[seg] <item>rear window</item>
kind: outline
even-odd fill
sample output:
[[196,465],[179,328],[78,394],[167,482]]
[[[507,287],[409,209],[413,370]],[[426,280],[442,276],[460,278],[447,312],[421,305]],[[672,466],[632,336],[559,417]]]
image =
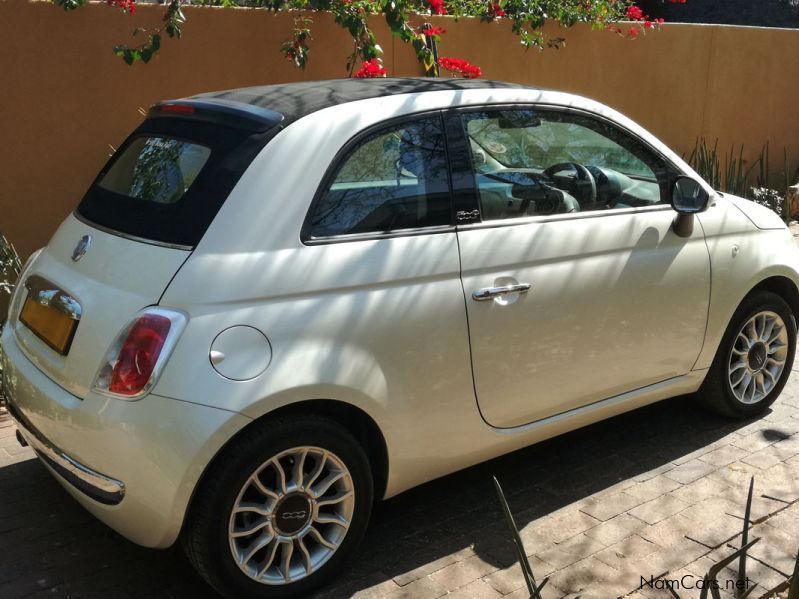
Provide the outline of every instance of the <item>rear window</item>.
[[98,185],[107,190],[130,197],[152,202],[172,204],[180,200],[195,180],[210,156],[210,148],[197,144],[175,138],[142,136],[132,140],[104,176],[99,180]]
[[162,118],[146,119],[122,145],[99,174],[78,207],[77,215],[85,221],[110,231],[151,241],[184,247],[194,247],[200,240],[239,179],[255,157],[277,130],[258,132],[238,129],[222,124],[182,118]]

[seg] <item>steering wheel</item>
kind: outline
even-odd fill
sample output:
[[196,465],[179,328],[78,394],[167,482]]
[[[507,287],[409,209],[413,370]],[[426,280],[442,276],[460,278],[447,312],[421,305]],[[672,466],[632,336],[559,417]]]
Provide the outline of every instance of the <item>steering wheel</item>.
[[[595,178],[589,170],[584,166],[575,162],[563,162],[550,166],[543,171],[544,175],[556,182],[556,185],[565,187],[568,192],[578,198],[582,207],[590,206],[595,204],[597,200],[597,187]],[[556,174],[567,169],[576,172],[576,177],[558,175]]]

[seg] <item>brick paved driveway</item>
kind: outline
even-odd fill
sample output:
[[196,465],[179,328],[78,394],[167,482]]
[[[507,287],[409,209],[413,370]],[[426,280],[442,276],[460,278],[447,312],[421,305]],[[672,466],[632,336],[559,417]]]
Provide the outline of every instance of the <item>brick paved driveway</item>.
[[[688,398],[675,398],[583,429],[428,484],[378,506],[358,562],[325,595],[329,597],[437,597],[447,594],[465,598],[524,597],[523,583],[493,491],[491,475],[495,473],[503,484],[538,578],[552,574],[544,596],[612,597],[631,594],[639,586],[640,576],[703,574],[711,563],[731,551],[725,544],[739,532],[749,476],[756,475],[755,536],[765,537],[753,551],[749,572],[760,585],[752,598],[787,579],[799,541],[799,372],[795,372],[781,399],[763,419],[746,423],[731,422],[699,411]],[[17,445],[12,424],[0,419],[0,597],[213,597],[187,564],[177,548],[155,552],[132,545],[89,516],[56,483],[29,451]],[[669,592],[645,589],[632,597],[673,597]]]

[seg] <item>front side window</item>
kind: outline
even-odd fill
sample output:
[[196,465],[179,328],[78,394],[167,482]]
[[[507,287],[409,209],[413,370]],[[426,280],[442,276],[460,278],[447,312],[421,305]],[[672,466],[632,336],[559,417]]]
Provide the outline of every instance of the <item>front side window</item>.
[[408,229],[448,225],[450,221],[450,200],[447,159],[441,117],[435,116],[391,126],[369,134],[352,147],[342,160],[314,206],[309,221],[309,235],[316,238],[351,234],[382,233]]
[[462,116],[470,147],[483,221],[531,216],[649,206],[668,201],[666,190],[672,169],[640,141],[623,131],[601,120],[582,115],[548,110],[510,109],[468,113]]

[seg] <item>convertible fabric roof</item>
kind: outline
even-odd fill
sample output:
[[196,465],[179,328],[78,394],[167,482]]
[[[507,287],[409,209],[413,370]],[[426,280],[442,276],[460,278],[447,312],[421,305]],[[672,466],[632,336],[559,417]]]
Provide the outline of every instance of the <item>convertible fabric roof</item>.
[[531,89],[524,86],[505,82],[468,79],[424,78],[390,78],[356,79],[345,79],[292,83],[243,88],[195,95],[190,99],[218,99],[251,105],[277,112],[283,115],[285,124],[322,109],[339,104],[365,99],[400,94],[418,93],[429,91],[508,88],[523,89]]

